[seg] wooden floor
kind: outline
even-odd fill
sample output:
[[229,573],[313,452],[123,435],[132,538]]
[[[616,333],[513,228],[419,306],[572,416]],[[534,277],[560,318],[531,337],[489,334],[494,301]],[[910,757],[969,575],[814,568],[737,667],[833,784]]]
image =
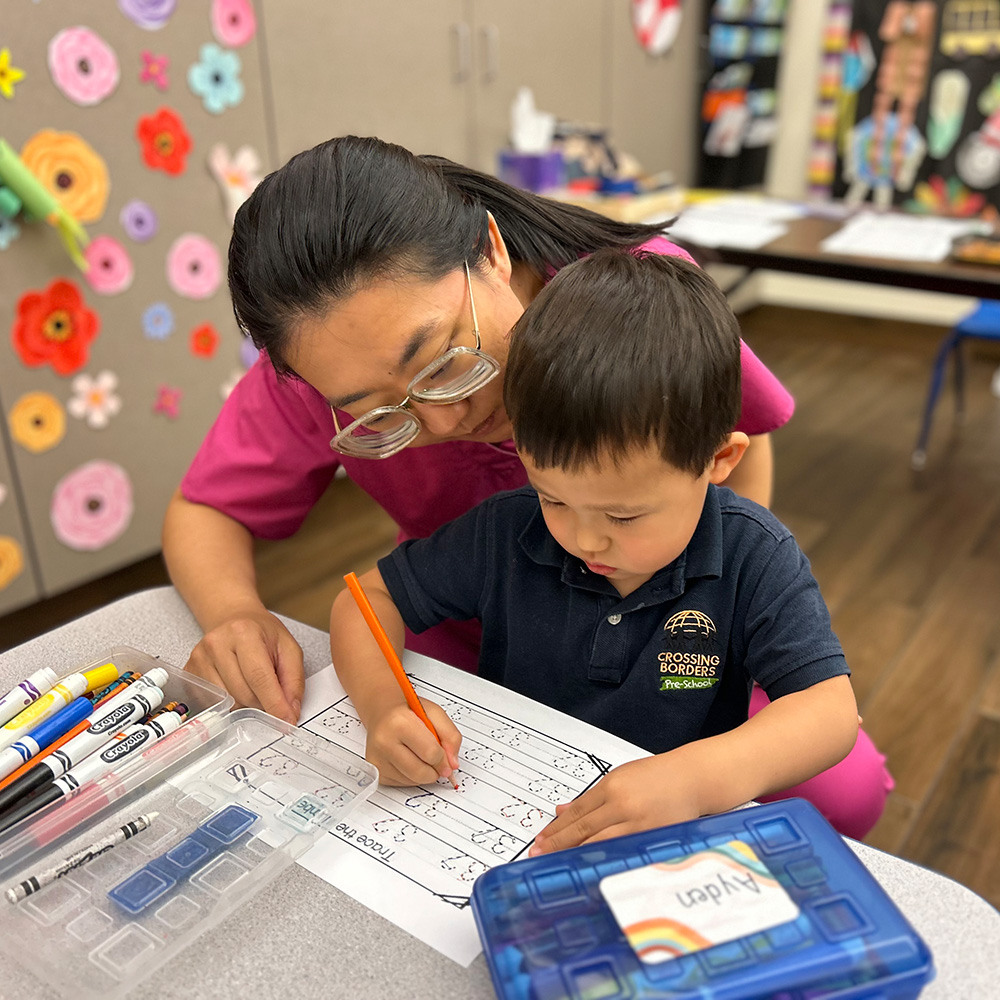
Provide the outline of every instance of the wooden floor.
[[[997,358],[969,359],[967,420],[956,429],[948,397],[940,408],[926,471],[918,482],[908,466],[932,358],[942,329],[762,306],[741,317],[745,338],[797,397],[797,414],[774,438],[777,461],[775,511],[795,532],[812,561],[852,667],[855,689],[867,729],[888,759],[897,784],[882,820],[866,841],[953,877],[1000,905],[1000,577],[1000,403],[987,392]],[[365,569],[390,548],[396,531],[386,515],[348,481],[337,481],[294,539],[259,545],[258,564],[263,596],[271,608],[323,629],[344,571]],[[0,621],[4,645],[13,644],[136,587],[155,585],[165,579],[157,559]]]

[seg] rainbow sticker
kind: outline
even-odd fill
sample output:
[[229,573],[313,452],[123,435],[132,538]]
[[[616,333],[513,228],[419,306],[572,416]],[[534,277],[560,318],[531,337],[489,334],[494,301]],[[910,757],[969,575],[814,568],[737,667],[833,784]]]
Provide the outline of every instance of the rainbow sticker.
[[600,890],[633,950],[643,962],[654,964],[741,938],[798,919],[800,910],[747,843],[736,840],[668,862],[661,862],[609,876],[600,881]]

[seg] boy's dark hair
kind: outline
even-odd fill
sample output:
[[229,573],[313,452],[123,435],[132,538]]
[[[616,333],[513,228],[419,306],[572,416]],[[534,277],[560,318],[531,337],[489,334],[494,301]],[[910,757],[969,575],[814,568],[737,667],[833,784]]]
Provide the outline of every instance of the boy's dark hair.
[[289,376],[290,341],[297,323],[306,317],[321,316],[340,300],[370,282],[404,275],[434,280],[461,269],[466,260],[473,269],[491,254],[486,212],[494,215],[511,257],[541,277],[598,248],[637,246],[661,232],[662,225],[626,224],[509,186],[496,178],[437,156],[416,156],[405,149],[376,138],[337,137],[292,157],[284,166],[265,177],[236,214],[229,250],[229,286],[237,322],[258,348],[265,348],[277,373]]
[[699,477],[741,414],[741,365],[739,325],[721,290],[703,270],[679,257],[611,249],[600,250],[562,269],[534,300],[512,331],[504,388],[504,400],[518,448],[540,467],[581,468],[608,454],[617,462],[633,447],[655,441],[664,460]]

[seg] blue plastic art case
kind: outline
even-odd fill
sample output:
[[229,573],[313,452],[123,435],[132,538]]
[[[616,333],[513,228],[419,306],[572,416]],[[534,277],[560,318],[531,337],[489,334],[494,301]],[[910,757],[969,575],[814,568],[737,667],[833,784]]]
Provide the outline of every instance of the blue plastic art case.
[[653,1000],[746,1000],[775,997],[779,1000],[911,1000],[934,975],[931,952],[849,847],[809,802],[791,799],[601,842],[492,869],[477,879],[471,901],[497,995],[504,1000]]

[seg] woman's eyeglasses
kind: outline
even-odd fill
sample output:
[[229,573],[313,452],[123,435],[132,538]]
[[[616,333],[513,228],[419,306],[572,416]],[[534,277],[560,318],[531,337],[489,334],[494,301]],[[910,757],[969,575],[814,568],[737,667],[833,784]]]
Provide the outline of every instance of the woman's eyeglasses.
[[354,457],[376,459],[388,458],[412,443],[420,433],[422,426],[418,417],[410,408],[411,401],[427,404],[447,405],[461,401],[483,388],[501,372],[498,360],[481,350],[481,339],[472,291],[470,270],[466,261],[465,267],[475,338],[475,348],[458,346],[450,349],[421,370],[407,386],[407,395],[399,405],[374,408],[340,429],[335,408],[331,407],[336,433],[329,446],[339,453]]

